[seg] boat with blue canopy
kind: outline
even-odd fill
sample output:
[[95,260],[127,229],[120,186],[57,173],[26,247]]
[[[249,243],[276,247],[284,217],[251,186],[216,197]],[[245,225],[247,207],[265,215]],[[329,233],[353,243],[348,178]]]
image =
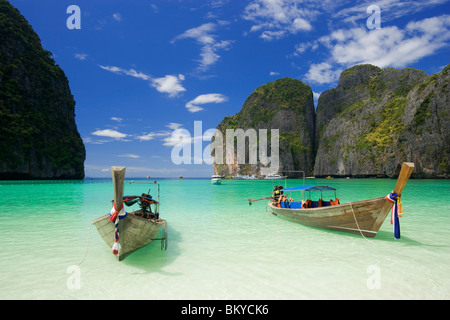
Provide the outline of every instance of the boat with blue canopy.
[[[402,209],[400,198],[403,190],[414,168],[414,163],[404,162],[401,169],[396,185],[393,191],[386,196],[353,202],[341,203],[339,199],[336,195],[336,189],[329,186],[297,186],[285,188],[282,185],[274,186],[272,196],[254,200],[248,199],[250,205],[255,201],[263,200],[265,199],[270,200],[266,207],[266,211],[278,217],[294,222],[309,226],[345,232],[359,234],[365,237],[375,237],[378,231],[389,212],[392,210],[391,221],[394,227],[394,235],[396,239],[400,238],[400,228],[398,219],[401,215]],[[301,199],[295,200],[291,195],[296,192],[301,192]],[[334,193],[334,197],[330,197],[330,192]],[[310,196],[315,193],[315,197]],[[320,196],[316,195],[320,192]]]

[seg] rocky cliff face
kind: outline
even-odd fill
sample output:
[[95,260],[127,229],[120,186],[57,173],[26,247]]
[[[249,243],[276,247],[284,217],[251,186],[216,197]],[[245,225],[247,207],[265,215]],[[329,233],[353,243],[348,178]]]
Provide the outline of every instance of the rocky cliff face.
[[450,97],[448,85],[450,66],[446,67],[442,72],[429,76],[425,72],[409,68],[398,70],[391,68],[381,69],[366,64],[348,69],[341,74],[337,88],[322,92],[317,110],[316,142],[318,146],[315,164],[315,176],[369,176],[394,177],[398,175],[402,161],[410,161],[415,163],[414,177],[450,177],[449,159],[450,155]]
[[[284,172],[292,176],[300,176],[293,170],[304,170],[307,175],[312,174],[314,158],[314,132],[315,116],[312,92],[311,88],[299,80],[288,78],[283,78],[257,88],[246,100],[240,112],[233,116],[227,117],[216,128],[221,131],[225,138],[226,129],[241,129],[246,130],[253,127],[258,133],[260,129],[268,129],[268,144],[270,144],[270,129],[279,129],[279,156],[280,162],[279,173]],[[251,164],[247,160],[245,164],[240,164],[236,161],[226,164],[224,160],[224,164],[214,164],[214,173],[224,176],[249,175],[261,176],[261,163]],[[234,158],[236,160],[236,146]],[[246,149],[248,153],[248,142]]]
[[43,49],[38,36],[20,13],[5,0],[0,0],[0,162],[0,179],[82,179],[84,175],[85,148],[76,127],[74,110],[75,102],[69,88],[68,81],[64,73],[51,57],[51,53]]
[[[258,129],[263,128],[280,130],[280,172],[286,173],[291,177],[299,176],[292,173],[293,170],[304,170],[306,175],[344,177],[397,177],[403,161],[415,162],[414,178],[450,178],[450,96],[449,92],[450,64],[442,72],[429,76],[425,72],[411,68],[399,69],[388,68],[383,69],[370,65],[359,65],[346,70],[341,74],[337,87],[326,91],[321,94],[316,112],[313,105],[311,88],[300,81],[286,78],[269,83],[255,90],[248,98],[238,114],[224,119],[217,128],[225,135],[226,128]],[[214,173],[229,176],[250,174],[260,175],[260,165],[239,164],[235,160],[233,164],[214,165]]]

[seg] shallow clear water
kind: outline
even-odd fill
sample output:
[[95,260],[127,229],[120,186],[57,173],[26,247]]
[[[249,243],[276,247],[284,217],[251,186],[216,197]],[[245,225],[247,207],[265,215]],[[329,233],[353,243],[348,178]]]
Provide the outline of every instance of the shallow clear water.
[[[393,238],[392,226],[387,218],[376,237],[369,240],[360,236],[308,227],[286,221],[265,213],[266,201],[259,201],[250,206],[247,200],[269,196],[272,189],[272,181],[224,181],[222,185],[215,186],[205,179],[158,180],[161,185],[161,216],[168,221],[169,242],[167,251],[160,251],[160,242],[154,242],[130,255],[119,263],[90,221],[110,211],[112,195],[111,180],[95,180],[75,181],[32,181],[0,182],[0,299],[360,299],[450,299],[450,180],[410,180],[404,190],[402,200],[405,213],[400,220],[402,236],[398,241]],[[308,185],[330,185],[337,188],[342,203],[387,195],[393,188],[396,180],[384,179],[366,179],[334,180],[306,179]],[[154,195],[154,185],[125,184],[125,195],[145,193],[150,186]],[[302,184],[301,180],[288,180],[288,186]]]

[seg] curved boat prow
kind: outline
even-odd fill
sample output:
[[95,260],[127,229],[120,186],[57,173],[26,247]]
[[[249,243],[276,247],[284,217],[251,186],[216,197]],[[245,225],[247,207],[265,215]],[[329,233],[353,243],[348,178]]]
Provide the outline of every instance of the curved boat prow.
[[[404,162],[401,169],[400,173],[398,177],[396,185],[393,191],[396,195],[400,196],[414,169],[414,163],[410,162]],[[380,213],[374,225],[373,230],[379,231],[378,230],[385,219],[390,210],[392,209],[393,203],[388,200],[386,200]]]

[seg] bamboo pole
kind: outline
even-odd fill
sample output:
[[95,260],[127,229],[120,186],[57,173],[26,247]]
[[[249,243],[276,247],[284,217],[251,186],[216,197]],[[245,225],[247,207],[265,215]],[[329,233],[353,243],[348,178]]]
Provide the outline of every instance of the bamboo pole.
[[[124,184],[126,167],[111,166],[112,175],[114,194],[114,201],[117,211],[122,205],[123,202]],[[123,244],[124,241],[123,236],[123,224],[122,220],[119,220],[119,243],[122,248],[124,247]],[[122,257],[119,251],[118,257],[120,262],[124,258]]]

